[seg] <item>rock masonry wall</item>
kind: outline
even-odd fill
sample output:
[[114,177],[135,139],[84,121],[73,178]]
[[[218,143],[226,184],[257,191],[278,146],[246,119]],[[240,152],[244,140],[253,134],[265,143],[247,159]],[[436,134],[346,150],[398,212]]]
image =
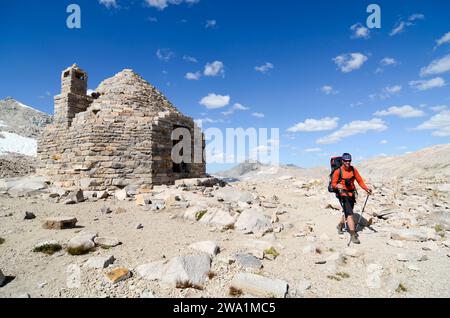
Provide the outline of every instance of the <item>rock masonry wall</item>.
[[171,154],[173,143],[171,135],[174,128],[181,127],[189,129],[191,136],[191,144],[197,143],[203,153],[205,144],[203,135],[196,126],[192,118],[183,115],[157,90],[131,70],[126,69],[101,83],[95,92],[94,97],[83,95],[79,82],[75,90],[64,88],[64,75],[68,70],[63,71],[63,85],[62,94],[55,97],[55,122],[45,129],[38,143],[38,154],[41,164],[38,172],[51,178],[55,185],[63,187],[79,187],[84,190],[112,190],[135,184],[143,189],[158,184],[173,184],[175,180],[184,178],[205,177],[205,163],[201,155],[199,163],[185,164],[182,170],[174,169]]

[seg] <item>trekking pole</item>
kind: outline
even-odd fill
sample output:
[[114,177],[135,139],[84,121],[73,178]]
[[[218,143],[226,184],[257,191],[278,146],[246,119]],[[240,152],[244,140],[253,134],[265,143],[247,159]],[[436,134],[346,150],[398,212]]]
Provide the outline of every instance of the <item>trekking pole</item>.
[[358,222],[355,227],[355,231],[357,231],[358,226],[362,218],[362,215],[364,212],[368,199],[370,195],[368,194],[365,201],[362,211],[359,218]]

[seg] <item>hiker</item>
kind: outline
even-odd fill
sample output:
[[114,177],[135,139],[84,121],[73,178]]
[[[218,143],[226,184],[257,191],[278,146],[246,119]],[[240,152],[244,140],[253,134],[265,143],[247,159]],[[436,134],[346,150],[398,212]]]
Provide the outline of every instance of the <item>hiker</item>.
[[343,164],[333,172],[331,178],[331,186],[340,202],[341,206],[343,207],[345,219],[343,215],[337,227],[339,234],[344,234],[343,229],[346,221],[347,221],[349,232],[351,236],[351,241],[355,244],[361,244],[355,229],[355,223],[353,217],[353,209],[356,202],[356,196],[357,192],[354,183],[355,179],[358,182],[359,186],[365,190],[369,196],[372,194],[372,190],[367,187],[356,168],[351,165],[352,158],[350,153],[344,153],[341,158]]

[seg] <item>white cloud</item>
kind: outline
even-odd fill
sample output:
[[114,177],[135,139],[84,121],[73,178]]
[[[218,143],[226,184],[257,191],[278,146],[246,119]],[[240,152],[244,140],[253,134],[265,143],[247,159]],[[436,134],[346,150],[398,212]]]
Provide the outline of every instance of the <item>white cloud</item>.
[[388,57],[383,58],[380,62],[380,65],[384,66],[395,65],[397,64],[397,62],[394,58]]
[[433,130],[435,131],[431,134],[434,136],[441,137],[445,137],[450,136],[450,110],[444,110],[439,113],[433,116],[428,120],[423,123],[416,128],[418,130]]
[[338,66],[342,72],[347,73],[360,68],[368,59],[368,57],[361,53],[352,53],[350,54],[343,54],[333,58],[333,60]]
[[275,67],[274,66],[272,63],[266,62],[265,64],[260,66],[256,66],[254,67],[255,71],[259,72],[264,74],[268,72]]
[[366,39],[370,38],[370,30],[364,26],[360,23],[359,23],[352,25],[350,28],[351,31],[353,31],[352,38],[357,38],[355,39],[361,38]]
[[107,8],[109,9],[110,8],[117,8],[117,5],[116,0],[99,0],[99,3],[103,5]]
[[359,134],[363,134],[369,131],[375,131],[379,132],[383,131],[387,129],[387,127],[384,122],[380,118],[375,118],[369,121],[353,121],[345,125],[338,130],[331,134],[324,137],[320,138],[316,141],[319,144],[329,144],[336,143],[345,138]]
[[393,85],[395,86],[392,86],[384,88],[384,92],[388,93],[389,94],[395,94],[399,93],[402,89],[402,86],[398,85]]
[[337,121],[338,123],[339,118],[337,117],[332,118],[330,117],[324,117],[326,118],[318,119],[307,119],[303,122],[298,123],[294,126],[287,129],[288,132],[313,132],[330,130],[335,129],[338,125]]
[[310,153],[311,152],[319,152],[323,150],[320,148],[307,148],[303,151]]
[[149,17],[146,19],[150,22],[151,22],[155,23],[159,21],[158,20],[156,17]]
[[162,61],[167,62],[175,56],[174,52],[167,48],[161,48],[163,49],[158,49],[156,53],[157,58],[161,60]]
[[374,116],[397,116],[402,118],[406,118],[419,117],[423,116],[426,114],[421,110],[417,109],[409,105],[405,105],[403,106],[393,106],[385,110],[378,111],[374,113]]
[[421,20],[425,19],[425,16],[422,14],[412,14],[408,19],[408,21],[399,21],[389,35],[392,36],[399,34],[405,31],[407,27],[409,27],[415,25],[413,22],[417,20]]
[[188,72],[187,74],[186,72],[185,78],[189,80],[199,80],[201,76],[201,73],[199,72],[191,73],[193,72]]
[[171,4],[176,5],[178,5],[184,2],[190,4],[194,4],[199,2],[201,0],[145,0],[145,1],[149,6],[154,7],[160,10],[164,10],[166,8]]
[[380,144],[386,144],[389,142],[386,140],[382,140],[381,139]]
[[442,58],[433,60],[428,66],[421,69],[421,76],[432,75],[444,73],[450,71],[450,54]]
[[251,115],[258,118],[263,118],[266,116],[262,113],[258,112],[253,112]]
[[214,62],[206,64],[204,70],[204,75],[207,76],[220,76],[218,75],[224,76],[224,66],[223,62],[219,61],[214,61]]
[[205,26],[206,29],[211,28],[213,28],[217,26],[217,21],[215,20],[207,20]]
[[350,105],[351,107],[355,107],[363,105],[364,104],[360,101],[359,101],[355,103],[351,103]]
[[431,110],[435,112],[440,112],[444,110],[447,110],[448,108],[448,106],[446,105],[440,105],[436,106],[430,107]]
[[235,103],[232,108],[231,108],[227,111],[221,113],[226,116],[233,114],[236,110],[241,110],[243,111],[248,110],[251,108],[241,105],[243,104],[237,103]]
[[184,60],[188,62],[194,63],[198,63],[198,61],[195,57],[185,55],[183,56],[183,60]]
[[321,89],[322,92],[327,95],[335,95],[339,93],[339,91],[333,89],[333,87],[329,85],[324,85]]
[[228,95],[219,95],[212,93],[211,93],[207,96],[202,98],[199,103],[209,109],[214,109],[221,108],[228,105],[230,100],[230,96]]
[[422,91],[427,90],[434,88],[438,88],[442,87],[446,85],[446,83],[444,79],[440,77],[438,77],[428,80],[409,81],[409,85],[415,89]]
[[443,44],[450,43],[450,31],[448,32],[440,38],[441,39],[436,40],[437,45],[436,47],[443,45]]

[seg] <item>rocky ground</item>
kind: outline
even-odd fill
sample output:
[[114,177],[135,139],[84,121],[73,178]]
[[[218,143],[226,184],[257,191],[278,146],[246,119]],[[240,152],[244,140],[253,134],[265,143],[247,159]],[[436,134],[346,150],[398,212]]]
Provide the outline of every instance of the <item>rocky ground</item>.
[[[326,190],[327,178],[317,179],[279,174],[274,177],[256,181],[246,180],[224,185],[214,179],[194,179],[178,181],[174,186],[157,186],[145,194],[131,187],[115,192],[98,192],[66,191],[49,187],[44,177],[9,180],[1,182],[0,210],[0,297],[314,297],[450,297],[450,210],[450,180],[433,178],[426,180],[393,178],[375,182],[367,181],[374,189],[374,195],[369,199],[361,223],[360,237],[362,244],[347,246],[349,235],[338,235],[335,227],[340,215],[338,201]],[[361,194],[355,210],[360,212],[366,195]]]

